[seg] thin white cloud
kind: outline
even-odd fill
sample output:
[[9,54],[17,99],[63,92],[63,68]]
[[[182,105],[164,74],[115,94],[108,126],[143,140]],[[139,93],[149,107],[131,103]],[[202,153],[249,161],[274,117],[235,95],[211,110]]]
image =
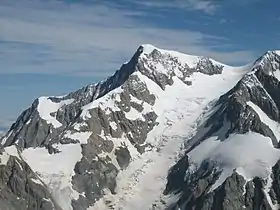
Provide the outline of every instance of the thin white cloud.
[[208,0],[210,1],[204,0],[189,0],[189,2],[193,9],[200,10],[204,11],[205,12],[210,14],[215,12],[219,6],[212,1]]
[[139,5],[143,5],[147,7],[162,8],[173,8],[190,11],[192,10],[195,11],[201,11],[207,14],[214,15],[217,10],[221,9],[225,9],[224,7],[225,5],[228,9],[229,8],[233,6],[247,6],[256,3],[261,2],[261,0],[175,0],[171,1],[163,0],[140,0],[142,1],[134,0],[128,0],[126,1],[132,2]]
[[[136,1],[138,0],[133,1],[133,0],[129,2],[134,2],[132,3],[136,4],[148,7],[161,8],[173,8],[185,10],[195,10],[202,11],[206,13],[211,14],[215,12],[219,7],[219,5],[217,1],[209,0],[176,0],[172,1],[158,0],[149,1],[151,0],[146,0]],[[130,0],[126,0],[128,1]]]
[[[136,49],[140,44],[147,43],[153,44],[159,47],[182,51],[186,53],[209,56],[226,63],[233,63],[237,61],[246,62],[253,59],[253,53],[249,51],[234,51],[220,52],[211,48],[224,42],[226,38],[213,36],[195,31],[191,31],[184,29],[178,30],[155,27],[134,17],[149,15],[145,12],[137,11],[130,11],[111,6],[107,4],[92,5],[78,4],[68,4],[54,0],[44,1],[16,1],[12,0],[10,1],[1,1],[0,6],[0,73],[16,72],[74,74],[78,75],[85,74],[90,74],[96,77],[104,77],[109,75],[115,71],[123,62],[130,58]],[[209,6],[208,4],[203,4],[196,0],[189,0],[197,9]],[[210,42],[213,46],[209,45]]]

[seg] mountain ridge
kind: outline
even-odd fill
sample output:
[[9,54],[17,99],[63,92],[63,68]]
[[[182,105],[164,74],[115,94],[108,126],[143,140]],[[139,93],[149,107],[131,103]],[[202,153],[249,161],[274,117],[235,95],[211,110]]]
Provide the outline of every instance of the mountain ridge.
[[[100,82],[94,84],[90,84],[86,86],[85,86],[78,90],[64,96],[43,96],[55,101],[59,101],[60,98],[71,98],[72,95],[79,95],[80,92],[85,92],[89,94],[89,93],[93,91],[92,89],[93,87],[97,87],[96,89],[103,84],[109,86],[109,85],[105,83],[111,83],[110,81],[116,79],[114,80],[119,81],[118,78],[122,76],[126,78],[126,77],[132,73],[133,72],[126,72],[126,68],[122,68],[128,65],[134,65],[136,64],[132,62],[137,62],[137,61],[141,54],[146,53],[150,53],[154,50],[157,50],[163,53],[171,54],[174,53],[176,58],[176,56],[181,56],[191,57],[192,62],[195,63],[194,59],[195,60],[199,60],[199,58],[204,59],[209,59],[209,58],[201,56],[191,55],[178,52],[169,50],[166,50],[160,49],[152,45],[148,44],[143,44],[138,47],[138,48],[129,62],[124,63],[121,68],[114,73],[114,75],[108,77],[104,80]],[[245,68],[249,68],[253,64],[251,63],[248,64],[243,66],[233,67],[233,65],[232,68],[241,69]],[[38,101],[40,97],[36,99],[35,99],[30,108],[38,105]],[[214,59],[210,59],[211,61],[219,65],[222,65],[227,67],[231,67],[231,66],[229,66],[213,60]],[[92,96],[92,100],[93,100],[99,97],[102,97],[104,93],[99,96],[98,95]],[[109,88],[109,91],[105,91],[105,94],[110,91],[110,90],[115,88],[119,86],[120,84],[113,86],[114,88]],[[276,52],[276,50],[274,51],[269,51],[262,56],[258,59],[257,60],[261,59],[265,54]],[[7,134],[10,130],[6,132]],[[256,60],[255,63],[257,62]]]
[[[1,141],[3,151],[10,150],[16,146],[19,150],[20,160],[26,162],[42,182],[48,194],[54,197],[52,206],[65,210],[108,209],[166,209],[187,208],[206,209],[215,207],[219,209],[211,199],[223,199],[219,194],[224,183],[230,182],[237,186],[241,193],[227,197],[230,201],[238,195],[242,201],[242,187],[235,182],[246,183],[250,189],[245,192],[253,194],[251,181],[247,181],[239,174],[229,173],[213,187],[223,172],[209,161],[198,162],[197,168],[190,167],[189,159],[198,155],[188,155],[197,150],[201,150],[201,146],[211,137],[221,130],[219,141],[229,141],[230,136],[236,143],[235,135],[246,135],[250,131],[259,139],[267,138],[271,140],[272,148],[278,148],[277,124],[270,125],[279,119],[279,104],[277,96],[279,82],[277,73],[280,62],[277,52],[268,52],[251,64],[240,67],[230,67],[205,57],[193,56],[157,48],[151,45],[140,46],[130,61],[124,64],[113,76],[102,82],[87,86],[62,97],[42,97],[36,100],[29,109],[23,112]],[[270,180],[275,196],[270,199],[261,201],[267,210],[278,198],[277,178]],[[234,209],[245,206],[252,210],[254,204],[254,195],[246,203],[234,201],[236,205]],[[260,191],[267,186],[262,184],[262,177],[254,181]],[[274,163],[270,173],[278,171],[277,163]],[[198,182],[200,184],[197,193],[192,186]],[[188,177],[182,176],[186,171],[190,173]],[[168,199],[175,191],[177,196]],[[210,188],[211,198],[206,196]],[[204,202],[208,202],[207,206],[200,206]],[[250,116],[244,122],[243,116]],[[259,108],[265,112],[261,116]],[[49,198],[41,198],[37,203]],[[42,209],[52,209],[48,205]],[[9,152],[13,157],[16,152]],[[272,98],[266,102],[265,98]],[[235,161],[235,156],[230,159]],[[216,154],[220,155],[218,149]]]
[[[44,97],[36,99],[33,103],[30,108],[23,112],[18,119],[29,118],[23,115],[30,114],[25,112],[31,111],[39,105],[39,101],[45,99],[53,101],[58,102],[63,100],[74,99],[82,101],[82,104],[78,107],[81,107],[86,104],[106,94],[112,90],[120,86],[128,77],[130,75],[135,71],[139,71],[139,69],[134,69],[139,59],[145,59],[143,55],[149,53],[164,51],[161,53],[172,55],[172,53],[176,53],[174,57],[179,56],[184,60],[191,57],[191,62],[197,62],[202,61],[210,63],[215,62],[215,61],[208,59],[209,58],[188,55],[184,55],[184,54],[172,51],[162,50],[151,45],[145,44],[147,45],[141,45],[137,50],[129,62],[123,64],[119,70],[115,72],[115,74],[100,82],[95,84],[86,86],[82,88],[77,91],[73,92],[62,97]],[[171,81],[170,78],[164,78],[161,73],[158,75],[151,74],[151,72],[144,72],[155,80],[159,80],[157,82],[162,88]],[[6,140],[8,139],[9,133],[14,129],[12,125],[12,128],[8,131],[8,135],[4,136],[4,141],[2,137],[2,142],[4,142],[7,147]],[[76,97],[83,96],[89,99],[79,98]],[[193,63],[187,64],[192,66],[195,64]],[[24,123],[28,123],[28,120],[25,120]],[[186,78],[186,75],[182,75],[182,77]],[[154,57],[158,55],[155,53]],[[152,69],[153,72],[156,69]],[[58,107],[57,110],[62,107]],[[59,125],[59,122],[55,123]],[[216,63],[219,65],[221,63]],[[20,129],[19,127],[15,129]],[[9,143],[11,144],[15,142]]]

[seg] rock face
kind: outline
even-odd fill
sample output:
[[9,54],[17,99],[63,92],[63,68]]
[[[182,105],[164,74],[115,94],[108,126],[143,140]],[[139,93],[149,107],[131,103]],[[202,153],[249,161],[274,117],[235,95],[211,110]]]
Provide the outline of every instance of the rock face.
[[[212,191],[210,189],[218,178],[221,172],[216,172],[214,168],[211,167],[207,164],[203,166],[195,173],[185,178],[190,182],[188,182],[183,179],[176,181],[181,184],[180,189],[171,183],[173,182],[172,176],[169,175],[169,182],[165,191],[166,194],[173,192],[183,192],[179,200],[175,203],[168,207],[168,209],[204,209],[202,210],[211,209],[229,209],[233,210],[240,209],[269,209],[269,210],[273,209],[268,201],[264,192],[265,186],[266,185],[265,181],[257,177],[252,180],[247,182],[244,177],[235,172],[224,181],[216,190]],[[274,193],[272,190],[270,194]],[[173,177],[175,177],[174,173]]]
[[[38,177],[31,169],[26,162],[25,162],[20,158],[16,156],[9,155],[4,151],[2,151],[2,155],[0,169],[0,185],[1,193],[0,198],[1,210],[8,210],[29,209],[27,210],[40,209],[45,210],[60,209],[53,200],[51,195],[48,191],[46,187],[43,183]],[[5,158],[7,162],[5,164],[3,156],[7,156]]]
[[[268,52],[243,72],[235,72],[234,68],[225,66],[209,58],[186,55],[176,52],[162,50],[149,45],[139,47],[129,62],[124,64],[114,75],[99,83],[90,85],[61,97],[40,97],[25,111],[18,118],[1,140],[2,149],[0,171],[0,209],[84,210],[91,209],[147,209],[141,204],[128,205],[126,199],[132,199],[136,191],[137,183],[151,185],[148,181],[148,164],[160,164],[169,175],[161,174],[168,180],[163,192],[159,192],[164,187],[159,187],[156,196],[147,197],[152,205],[151,209],[228,209],[269,210],[278,209],[280,196],[279,179],[279,158],[278,153],[280,132],[276,125],[280,122],[279,110],[280,106],[278,69],[280,65],[280,56],[275,52]],[[236,158],[239,153],[231,152],[227,157],[219,152],[225,150],[234,142],[239,142],[240,146],[233,145],[233,151],[247,150],[246,138],[253,139],[248,135],[254,135],[258,143],[262,137],[269,145],[271,156],[260,155],[259,162],[250,163],[251,157],[259,157],[256,153],[244,157],[244,167],[240,158]],[[214,87],[215,94],[211,95],[194,93],[189,94],[204,88],[211,92],[211,88],[238,77],[232,88],[219,91]],[[176,156],[164,146],[173,139],[176,145],[183,145],[181,150],[170,143],[169,147],[177,149],[180,154],[178,161],[169,169],[168,161],[171,157],[164,154]],[[183,137],[176,135],[179,126],[193,122],[193,116],[198,117],[198,123],[182,129]],[[171,202],[164,200],[166,195],[170,197],[177,195]],[[10,148],[17,148],[20,152],[9,154]],[[243,136],[245,141],[235,140],[235,136]],[[153,175],[159,168],[151,168],[149,173]],[[126,180],[135,184],[119,185]],[[152,203],[162,193],[160,202]],[[203,114],[204,106],[211,106]],[[146,182],[138,180],[141,175]],[[151,188],[146,193],[155,193]],[[190,128],[195,129],[190,136]],[[99,204],[103,198],[105,205]],[[263,173],[262,168],[268,168]],[[135,190],[130,196],[130,190]],[[248,172],[246,168],[253,169]],[[259,164],[259,168],[254,167]]]
[[[23,112],[17,120],[12,126],[2,141],[5,147],[16,143],[20,148],[24,148],[48,145],[51,139],[56,142],[60,141],[59,134],[72,123],[72,124],[79,115],[83,106],[103,96],[112,90],[118,87],[124,83],[135,69],[134,69],[141,52],[140,48],[132,58],[130,62],[122,66],[113,76],[102,82],[84,87],[63,97],[56,97],[40,98],[35,100],[30,108]],[[53,112],[49,113],[54,119],[58,121],[59,126],[50,123],[40,115],[40,102],[44,103],[47,100],[50,104],[55,103],[57,107]],[[70,99],[72,103],[60,103]]]

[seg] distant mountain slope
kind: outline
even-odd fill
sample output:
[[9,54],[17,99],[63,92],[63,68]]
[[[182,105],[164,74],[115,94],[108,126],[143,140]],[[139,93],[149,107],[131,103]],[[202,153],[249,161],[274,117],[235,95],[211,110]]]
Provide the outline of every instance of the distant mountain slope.
[[280,102],[279,98],[280,94],[280,79],[279,74],[280,56],[275,52],[268,52],[257,61],[250,72],[245,75],[230,91],[221,96],[213,108],[213,112],[207,119],[203,121],[198,129],[196,134],[185,143],[187,149],[186,154],[171,170],[169,174],[167,186],[165,190],[165,195],[171,192],[180,194],[178,201],[177,200],[170,209],[279,209],[279,162],[280,156],[279,145],[280,135],[279,114]]
[[[279,112],[279,73],[280,58],[277,51],[267,52],[253,64],[242,67],[230,67],[208,58],[183,54],[178,52],[163,50],[150,45],[141,45],[130,61],[124,64],[114,75],[99,83],[90,85],[61,97],[40,97],[25,111],[20,116],[1,140],[2,149],[14,148],[12,155],[18,158],[19,164],[27,164],[22,173],[27,174],[27,165],[30,176],[40,180],[44,196],[40,193],[41,200],[31,201],[35,204],[22,209],[61,209],[65,210],[124,209],[278,209],[278,161],[280,157],[278,150],[280,130],[278,132]],[[22,202],[27,199],[22,188],[15,187],[12,191]],[[7,166],[7,155],[2,152],[1,159],[2,166]],[[14,198],[0,196],[0,204]],[[6,209],[16,209],[18,204],[13,202]],[[42,202],[47,200],[48,204],[42,207]],[[5,173],[12,169],[3,167]],[[0,182],[6,183],[0,175]],[[35,190],[35,186],[31,185],[31,190]]]

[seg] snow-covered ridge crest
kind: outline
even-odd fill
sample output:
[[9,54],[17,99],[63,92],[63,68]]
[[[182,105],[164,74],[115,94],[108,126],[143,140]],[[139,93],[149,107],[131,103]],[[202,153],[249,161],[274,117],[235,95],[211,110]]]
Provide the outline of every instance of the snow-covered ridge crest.
[[[22,114],[5,137],[5,146],[16,144],[22,151],[23,158],[39,176],[62,209],[85,209],[94,204],[99,200],[107,205],[113,205],[125,209],[133,209],[133,205],[145,191],[145,182],[150,176],[157,184],[151,194],[143,196],[144,201],[138,209],[147,209],[148,204],[145,200],[152,202],[164,187],[167,170],[163,168],[172,166],[177,152],[184,141],[184,137],[188,136],[194,122],[209,102],[223,94],[230,88],[242,77],[243,73],[216,63],[210,59],[189,56],[169,51],[160,50],[155,48],[151,49],[141,46],[129,62],[124,64],[114,75],[99,83],[85,87],[61,97],[42,97],[36,100],[32,106]],[[116,200],[110,204],[105,200],[117,192],[116,198],[120,198],[120,202]],[[103,200],[104,191],[109,189],[108,196]],[[161,168],[156,172],[152,170],[154,166]],[[128,196],[128,189],[133,193]],[[160,180],[156,181],[159,175]],[[136,181],[141,178],[141,182]]]
[[[206,67],[212,69],[210,72],[203,72],[209,74],[220,73],[223,68],[235,68],[201,56],[189,55],[175,51],[161,49],[149,44],[142,44],[137,50],[129,62],[123,64],[122,66],[115,74],[100,82],[95,84],[91,84],[67,95],[54,97],[43,97],[35,100],[31,107],[22,113],[15,123],[2,139],[1,144],[4,145],[11,145],[16,141],[13,141],[14,137],[18,135],[21,129],[24,124],[29,124],[41,118],[51,127],[56,128],[67,126],[72,119],[72,114],[74,117],[78,114],[80,107],[81,107],[103,96],[123,84],[134,71],[139,71],[153,80],[157,80],[157,82],[163,89],[166,84],[170,84],[173,82],[169,79],[175,75],[188,85],[193,82],[187,77],[195,71],[199,71]],[[157,53],[154,52],[160,52],[163,56],[157,62]],[[74,113],[67,113],[63,110],[70,110],[70,107],[74,108]],[[38,110],[40,118],[36,117],[36,111]],[[242,67],[239,69],[247,69],[250,67]],[[36,139],[36,135],[31,137]],[[143,66],[147,68],[143,70]]]
[[155,49],[163,54],[167,54],[173,57],[177,57],[182,63],[186,63],[187,64],[191,67],[194,67],[198,62],[201,57],[200,56],[192,55],[185,54],[180,52],[176,51],[161,49],[157,47],[150,44],[145,44],[141,45],[143,48],[143,54],[150,55]]
[[[150,205],[164,191],[168,170],[175,162],[178,152],[183,158],[174,172],[176,182],[174,186],[185,187],[188,174],[195,184],[188,186],[194,196],[199,195],[198,201],[205,202],[206,206],[218,197],[218,192],[227,196],[227,191],[238,192],[241,197],[238,201],[242,202],[244,194],[252,195],[251,187],[256,175],[264,182],[263,187],[268,198],[269,191],[275,184],[273,177],[273,168],[280,156],[277,146],[280,133],[278,129],[279,105],[277,84],[268,73],[272,68],[277,69],[277,59],[275,65],[267,65],[272,59],[263,60],[256,66],[248,66],[236,68],[227,66],[208,58],[183,54],[178,52],[160,49],[151,45],[141,45],[130,61],[124,64],[114,75],[99,83],[93,84],[61,97],[42,97],[36,100],[32,107],[24,112],[5,137],[5,146],[16,144],[22,151],[21,156],[37,174],[60,208],[69,210],[116,209],[148,209]],[[189,153],[185,157],[181,149],[184,142]],[[202,128],[196,123],[200,120],[208,125]],[[238,185],[238,189],[227,189],[232,183]],[[183,210],[187,199],[178,203]],[[176,202],[184,199],[186,195],[176,197]],[[209,200],[203,200],[203,196],[210,196]],[[261,149],[268,151],[259,155]],[[277,203],[272,198],[269,203]],[[194,146],[189,151],[187,146]],[[247,71],[251,72],[243,76]],[[154,205],[151,209],[157,209]],[[257,185],[252,186],[258,189]]]
[[207,58],[211,60],[214,64],[224,66],[228,68],[237,68],[224,64],[213,59],[208,57],[198,55],[194,55],[183,53],[178,51],[170,50],[159,48],[153,45],[149,44],[143,44],[139,47],[143,47],[143,54],[150,55],[155,49],[163,54],[171,55],[170,56],[178,58],[179,61],[180,59],[180,62],[185,63],[189,65],[189,67],[195,67],[199,61],[199,60]]
[[57,120],[55,115],[53,116],[52,117],[52,113],[57,113],[57,111],[62,107],[70,104],[75,100],[73,99],[63,100],[57,103],[54,102],[49,99],[50,98],[45,97],[41,97],[37,100],[39,100],[39,103],[37,109],[39,113],[41,118],[47,121],[47,123],[51,124],[56,128],[57,128],[63,125]]
[[256,70],[261,68],[264,73],[266,74],[274,77],[280,81],[280,52],[279,50],[276,50],[272,51],[268,51],[262,55],[259,59],[257,59],[253,65],[253,71],[257,71]]
[[[212,60],[196,56],[186,55],[182,53],[160,49],[150,45],[142,45],[137,50],[129,62],[122,65],[120,69],[115,72],[115,74],[100,82],[95,84],[91,84],[76,91],[63,96],[55,97],[42,97],[35,100],[31,107],[24,111],[2,139],[0,144],[7,146],[11,145],[16,142],[21,147],[37,146],[47,143],[51,139],[55,141],[57,134],[56,128],[62,130],[69,126],[73,120],[79,115],[82,107],[99,98],[105,95],[111,91],[123,85],[134,72],[140,72],[157,83],[164,90],[166,85],[171,85],[173,82],[172,76],[176,76],[188,85],[192,84],[190,76],[195,72],[200,72],[211,75],[218,73],[220,74],[224,66],[217,63]],[[40,121],[42,125],[48,124],[41,127],[45,129],[35,133],[30,132],[26,133],[22,128],[28,125],[29,129],[35,129],[36,125]],[[28,142],[28,139],[35,139],[35,142]]]
[[[41,146],[44,143],[48,143],[49,139],[54,139],[57,134],[56,128],[62,130],[71,124],[72,120],[76,118],[82,107],[103,96],[122,85],[134,71],[139,57],[142,52],[138,49],[129,62],[122,65],[120,69],[116,71],[113,75],[102,81],[97,83],[88,85],[74,92],[72,92],[63,96],[57,96],[41,97],[35,100],[29,108],[22,113],[11,127],[9,131],[1,138],[1,144],[7,146],[17,143],[21,147]],[[24,127],[29,127],[29,129],[36,129],[39,120],[42,125],[37,129],[44,129],[41,131],[26,134]],[[36,144],[30,143],[28,139],[33,139]]]

